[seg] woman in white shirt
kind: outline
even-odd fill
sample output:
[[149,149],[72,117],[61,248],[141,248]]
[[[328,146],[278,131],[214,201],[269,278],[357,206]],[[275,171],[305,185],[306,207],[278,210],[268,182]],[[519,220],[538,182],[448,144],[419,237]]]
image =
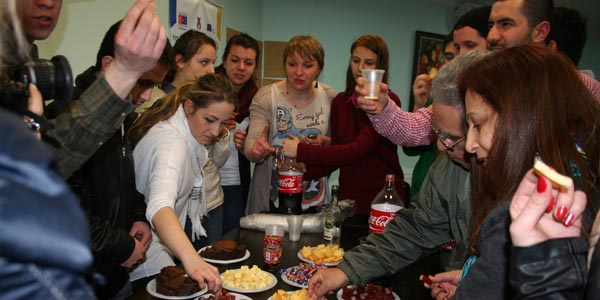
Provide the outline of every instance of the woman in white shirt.
[[145,195],[147,206],[146,217],[150,221],[153,231],[153,241],[149,248],[146,261],[130,272],[131,281],[157,274],[163,267],[174,264],[173,255],[179,259],[189,276],[198,282],[202,288],[207,281],[211,291],[219,290],[221,284],[218,269],[203,261],[198,255],[184,229],[186,219],[189,218],[192,224],[192,242],[206,235],[200,219],[206,212],[205,181],[203,167],[208,162],[208,153],[205,145],[209,145],[223,130],[225,124],[230,118],[237,104],[237,99],[230,82],[219,75],[208,74],[195,81],[183,84],[152,107],[143,113],[130,130],[130,138],[135,147],[133,153],[134,157],[137,189]]

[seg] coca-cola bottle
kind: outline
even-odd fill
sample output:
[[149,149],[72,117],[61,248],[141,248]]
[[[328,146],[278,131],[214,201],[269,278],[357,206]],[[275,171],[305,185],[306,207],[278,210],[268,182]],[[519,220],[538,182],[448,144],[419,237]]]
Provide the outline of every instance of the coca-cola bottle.
[[385,227],[394,217],[396,212],[402,208],[403,208],[403,201],[397,192],[395,185],[395,176],[392,174],[387,174],[385,180],[385,185],[381,191],[376,195],[371,204],[371,210],[369,222],[369,231],[372,233],[382,233]]
[[303,173],[301,165],[296,160],[294,157],[289,157],[284,155],[284,157],[279,166],[278,173],[278,178],[279,182],[278,187],[279,212],[283,214],[293,215],[302,214],[303,179]]

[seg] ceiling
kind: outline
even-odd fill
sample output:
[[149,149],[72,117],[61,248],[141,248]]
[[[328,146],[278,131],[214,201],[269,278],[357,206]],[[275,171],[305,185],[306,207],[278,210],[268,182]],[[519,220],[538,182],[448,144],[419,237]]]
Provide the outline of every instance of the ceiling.
[[[588,19],[588,39],[600,39],[600,17],[596,14],[591,13],[600,11],[600,1],[584,0],[554,0],[555,6],[565,6],[572,7],[578,10],[582,15]],[[455,8],[457,17],[476,6],[485,5],[489,5],[493,3],[493,0],[421,0],[424,1],[435,3],[448,7]]]

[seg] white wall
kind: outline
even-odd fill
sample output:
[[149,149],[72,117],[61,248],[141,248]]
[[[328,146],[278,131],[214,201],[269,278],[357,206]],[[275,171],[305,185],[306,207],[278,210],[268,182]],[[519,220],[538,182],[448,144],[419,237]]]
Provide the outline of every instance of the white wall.
[[[408,108],[412,81],[412,70],[415,35],[416,30],[445,34],[450,30],[448,24],[453,24],[455,19],[451,10],[439,5],[413,0],[404,1],[388,0],[367,1],[361,0],[330,0],[326,1],[314,0],[293,1],[263,0],[263,36],[264,40],[286,41],[296,34],[312,35],[322,43],[325,50],[325,66],[319,80],[332,86],[338,91],[345,89],[345,77],[350,55],[350,46],[357,37],[369,33],[380,35],[387,43],[390,51],[389,84],[393,91],[400,96],[403,108]],[[400,162],[405,173],[409,176],[418,157],[408,157],[399,149]]]
[[[415,35],[415,30],[420,30],[444,34],[449,30],[447,24],[453,24],[454,20],[451,11],[444,7],[414,0],[406,1],[384,0],[373,1],[355,0],[333,0],[323,1],[315,0],[293,1],[267,0],[216,0],[223,8],[223,22],[221,46],[218,50],[218,64],[225,44],[225,31],[227,27],[247,33],[260,40],[271,40],[286,41],[295,34],[308,34],[316,36],[323,43],[326,53],[326,66],[319,80],[331,85],[338,91],[343,90],[345,83],[345,74],[349,58],[349,47],[354,39],[365,33],[374,33],[382,36],[388,43],[391,55],[389,81],[392,88],[402,99],[404,108],[408,107],[411,78],[412,59]],[[135,0],[65,0],[57,28],[48,40],[39,42],[40,57],[47,58],[57,54],[65,55],[69,60],[75,75],[79,74],[95,62],[95,57],[105,31],[114,23],[122,18]],[[169,6],[167,0],[156,0],[157,10],[164,26],[168,28],[168,12]],[[399,148],[401,164],[409,180],[416,157],[407,157]],[[337,174],[333,174],[332,182],[337,181]]]
[[[37,42],[41,58],[49,58],[57,54],[65,55],[69,60],[75,76],[81,73],[89,66],[95,64],[95,60],[98,49],[105,33],[111,25],[122,19],[126,12],[133,4],[135,0],[64,0],[63,6],[57,27],[52,34],[47,40]],[[154,2],[156,3],[159,16],[164,26],[168,26],[168,1],[159,0]]]
[[[332,85],[338,92],[344,88],[345,73],[349,57],[349,47],[354,39],[365,33],[374,33],[380,35],[387,41],[390,51],[390,66],[389,83],[394,92],[400,96],[403,103],[403,107],[407,109],[410,90],[415,31],[418,30],[442,34],[447,34],[456,18],[452,9],[431,2],[419,0],[377,0],[373,1],[355,0],[310,0],[294,1],[272,0],[213,0],[223,6],[223,34],[220,44],[225,45],[225,31],[227,27],[250,34],[260,40],[286,41],[295,34],[308,34],[317,37],[323,45],[326,51],[325,68],[319,80]],[[62,54],[69,58],[74,74],[79,74],[95,62],[96,53],[105,32],[111,25],[122,18],[135,0],[64,0],[62,13],[57,28],[47,41],[38,42],[41,58],[48,58],[57,54]],[[588,39],[579,68],[595,70],[596,78],[600,77],[600,39]],[[156,0],[157,10],[163,24],[168,28],[168,0]],[[406,174],[411,174],[416,158],[406,156],[399,150],[401,164]],[[223,46],[218,52],[218,57],[222,56]]]

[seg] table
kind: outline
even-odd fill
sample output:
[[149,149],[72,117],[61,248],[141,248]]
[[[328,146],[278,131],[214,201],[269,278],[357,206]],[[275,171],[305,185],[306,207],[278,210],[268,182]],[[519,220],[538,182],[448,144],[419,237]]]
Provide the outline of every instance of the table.
[[[439,264],[437,260],[437,254],[422,261],[404,269],[392,277],[380,278],[377,282],[386,286],[392,286],[394,290],[402,300],[421,299],[429,299],[429,291],[424,289],[417,277],[421,274],[434,274],[438,272],[437,268]],[[244,265],[251,265],[255,264],[265,271],[262,254],[264,231],[240,228],[235,228],[221,238],[235,240],[246,245],[251,254],[249,258],[243,262],[226,265],[216,265],[221,273],[228,269],[236,269]],[[303,232],[298,242],[290,242],[285,233],[282,254],[282,262],[279,268],[286,268],[298,265],[300,261],[296,253],[305,245],[315,246],[322,243],[322,233],[309,233]],[[368,234],[368,216],[355,216],[343,222],[340,246],[345,249],[349,249],[359,244],[359,240]],[[278,280],[277,285],[266,292],[244,294],[255,300],[267,299],[279,288],[287,291],[299,289],[282,281],[279,272],[271,271]],[[133,300],[154,300],[158,299],[146,293],[145,286],[134,290]],[[336,299],[335,295],[328,295],[327,299]]]
[[[243,265],[251,266],[256,265],[262,269],[270,272],[275,275],[278,280],[277,284],[273,289],[258,293],[250,293],[244,294],[255,300],[267,299],[280,288],[287,291],[299,289],[282,281],[280,275],[277,271],[270,271],[266,269],[263,263],[263,243],[264,231],[250,229],[236,228],[222,237],[222,239],[226,239],[235,240],[242,244],[246,245],[251,254],[247,260],[237,263],[225,265],[213,264],[218,268],[221,273],[228,269],[235,269],[239,268]],[[317,245],[323,242],[322,233],[308,233],[302,232],[299,242],[290,242],[286,233],[283,240],[282,261],[278,269],[286,268],[298,265],[301,261],[297,256],[298,251],[304,246],[308,245],[313,246]],[[341,240],[342,247],[346,249],[358,244],[358,235],[348,234],[347,238]],[[146,293],[145,288],[134,291],[133,299],[140,300],[151,300],[158,299]],[[336,299],[335,295],[328,295],[327,299]]]

